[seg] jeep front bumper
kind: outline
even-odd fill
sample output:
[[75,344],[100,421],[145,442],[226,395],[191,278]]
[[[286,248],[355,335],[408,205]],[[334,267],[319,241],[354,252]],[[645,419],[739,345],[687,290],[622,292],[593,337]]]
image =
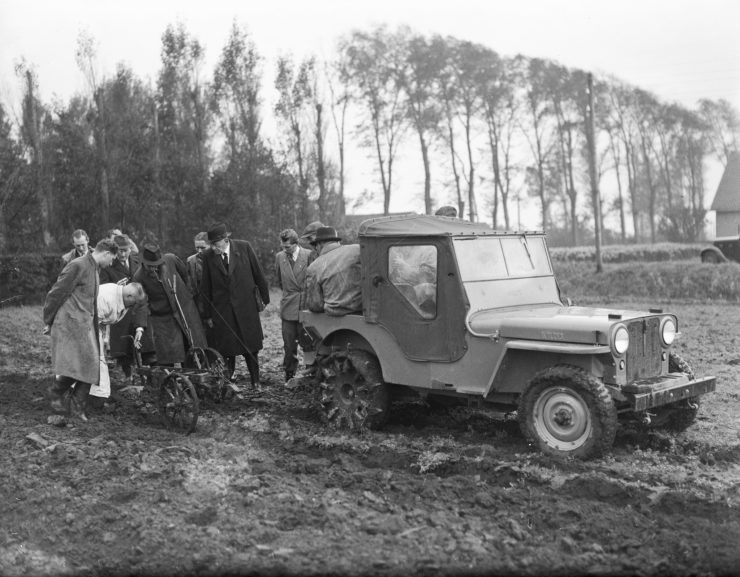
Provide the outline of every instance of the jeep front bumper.
[[711,392],[716,390],[716,378],[711,376],[690,380],[685,374],[673,373],[654,379],[640,380],[622,387],[622,392],[630,402],[631,408],[635,411],[641,411],[674,403]]

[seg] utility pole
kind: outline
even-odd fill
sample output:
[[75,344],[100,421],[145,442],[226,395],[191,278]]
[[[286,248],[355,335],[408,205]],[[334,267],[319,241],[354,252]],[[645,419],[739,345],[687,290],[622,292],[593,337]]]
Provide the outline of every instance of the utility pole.
[[601,210],[599,186],[597,177],[596,164],[596,152],[594,120],[593,78],[591,73],[587,74],[587,97],[588,95],[586,126],[586,133],[588,149],[589,169],[589,173],[591,184],[592,201],[594,214],[594,229],[596,272],[599,273],[603,272],[603,263],[601,251]]

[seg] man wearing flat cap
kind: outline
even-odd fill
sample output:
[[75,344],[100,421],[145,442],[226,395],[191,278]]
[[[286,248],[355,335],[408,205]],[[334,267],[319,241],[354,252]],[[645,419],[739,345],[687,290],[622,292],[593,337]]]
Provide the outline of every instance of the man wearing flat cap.
[[151,362],[161,365],[171,365],[185,362],[187,358],[187,351],[193,347],[204,348],[208,346],[199,313],[187,284],[187,267],[176,255],[169,253],[163,254],[156,243],[147,242],[142,245],[141,258],[141,265],[132,279],[141,284],[148,298],[149,313],[146,328],[153,342],[156,358]]
[[259,312],[269,301],[269,288],[256,254],[248,241],[231,239],[231,231],[225,222],[216,222],[208,229],[207,234],[211,249],[204,254],[201,287],[201,294],[205,308],[206,322],[213,329],[210,333],[212,347],[219,351],[226,361],[229,377],[233,377],[237,355],[244,355],[253,388],[261,389],[258,356],[263,344],[263,334]]
[[339,316],[362,311],[360,249],[358,244],[341,245],[336,230],[331,227],[322,227],[317,230],[313,243],[319,255],[308,268],[306,274],[305,305],[313,312],[324,312],[330,315]]
[[[138,332],[142,345],[141,353],[153,352],[153,346],[151,340],[143,335],[146,324],[147,310],[146,305],[133,307],[132,314],[127,315],[121,322],[105,327],[110,333],[103,338],[108,344],[109,356],[115,359],[127,379],[132,380],[133,349],[132,343]],[[111,266],[100,271],[100,285],[113,283],[121,285],[129,284],[141,264],[139,254],[132,254],[132,244],[128,235],[114,235],[112,239],[118,248],[118,253]]]
[[313,244],[318,229],[325,226],[321,221],[313,221],[305,227],[302,234],[299,239],[301,246],[311,251],[311,263],[318,255],[318,254]]

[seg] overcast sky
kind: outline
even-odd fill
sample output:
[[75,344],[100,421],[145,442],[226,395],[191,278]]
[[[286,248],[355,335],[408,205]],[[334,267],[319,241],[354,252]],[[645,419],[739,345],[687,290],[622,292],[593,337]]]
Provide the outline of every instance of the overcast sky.
[[692,109],[699,98],[724,98],[740,109],[740,1],[734,0],[473,0],[239,0],[0,0],[0,102],[13,105],[19,91],[13,64],[22,57],[36,69],[43,99],[48,101],[55,95],[65,99],[84,88],[83,79],[74,59],[78,33],[84,30],[97,40],[101,73],[113,73],[118,62],[127,62],[138,76],[155,80],[160,60],[161,36],[167,25],[180,22],[205,46],[209,73],[227,39],[233,21],[246,26],[265,62],[266,85],[272,82],[275,57],[282,54],[332,56],[337,38],[355,28],[367,28],[378,23],[407,24],[420,33],[439,33],[483,43],[505,57],[521,53],[555,60],[567,66],[609,74],[653,92],[665,101],[677,101]]

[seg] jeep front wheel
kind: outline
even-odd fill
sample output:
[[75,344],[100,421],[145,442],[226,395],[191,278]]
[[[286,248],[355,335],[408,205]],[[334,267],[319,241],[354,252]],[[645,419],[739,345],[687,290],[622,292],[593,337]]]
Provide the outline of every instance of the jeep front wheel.
[[388,385],[383,382],[379,363],[373,355],[364,351],[343,351],[333,353],[319,360],[321,379],[319,397],[323,419],[326,423],[337,429],[359,430],[364,428],[371,429],[379,429],[386,423],[389,411],[390,401]]
[[606,387],[581,368],[567,365],[557,365],[539,373],[532,379],[520,400],[518,411],[520,426],[526,439],[544,452],[552,455],[576,457],[586,459],[608,452],[614,441],[617,425],[617,413],[612,399]]

